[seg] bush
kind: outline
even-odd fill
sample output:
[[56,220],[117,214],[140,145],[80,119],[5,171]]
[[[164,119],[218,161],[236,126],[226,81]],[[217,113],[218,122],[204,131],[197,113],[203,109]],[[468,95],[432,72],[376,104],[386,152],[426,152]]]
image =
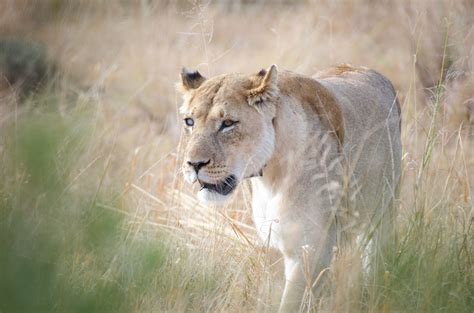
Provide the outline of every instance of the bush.
[[49,63],[45,48],[40,44],[24,40],[23,39],[0,39],[0,90],[12,87],[18,90],[20,96],[27,96],[45,85],[51,76],[53,66]]

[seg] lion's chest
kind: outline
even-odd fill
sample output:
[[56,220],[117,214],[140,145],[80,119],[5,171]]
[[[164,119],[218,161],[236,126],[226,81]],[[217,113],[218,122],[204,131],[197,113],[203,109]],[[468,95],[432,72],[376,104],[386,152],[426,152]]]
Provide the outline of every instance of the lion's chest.
[[257,178],[252,180],[252,205],[253,217],[257,232],[264,245],[270,245],[270,246],[281,250],[282,246],[280,226],[280,216],[279,214],[282,195],[278,193],[274,193],[268,188]]

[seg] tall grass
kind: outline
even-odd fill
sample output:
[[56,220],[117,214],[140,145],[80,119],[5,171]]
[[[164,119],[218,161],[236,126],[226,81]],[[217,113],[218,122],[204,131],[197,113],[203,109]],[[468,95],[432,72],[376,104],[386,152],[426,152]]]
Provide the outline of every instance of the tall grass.
[[386,258],[381,272],[364,271],[357,248],[340,252],[327,273],[332,286],[312,307],[318,312],[471,312],[474,305],[473,191],[474,153],[471,130],[460,110],[450,110],[449,94],[455,93],[453,74],[472,75],[472,7],[466,2],[428,2],[372,4],[368,2],[302,2],[296,5],[259,2],[251,3],[153,2],[106,3],[82,1],[69,5],[67,1],[51,10],[43,1],[33,19],[19,1],[8,8],[15,11],[18,28],[12,19],[2,33],[42,42],[61,70],[54,84],[24,100],[0,93],[0,251],[0,312],[275,312],[284,284],[280,255],[258,242],[252,225],[248,190],[244,185],[227,208],[206,208],[197,203],[190,188],[184,185],[179,174],[179,127],[175,110],[180,101],[173,88],[181,66],[194,66],[207,75],[233,71],[252,72],[271,64],[308,74],[337,62],[347,62],[374,67],[394,81],[402,103],[404,166],[396,228],[398,241]]
[[164,309],[171,311],[182,310],[203,304],[221,287],[217,284],[220,270],[211,264],[202,264],[196,267],[191,254],[183,243],[180,249],[158,229],[153,228],[137,230],[136,223],[138,218],[127,215],[128,210],[123,203],[119,179],[104,187],[101,180],[108,170],[107,159],[96,162],[92,180],[81,176],[91,175],[91,169],[79,169],[75,163],[80,155],[94,144],[89,133],[91,112],[69,112],[63,117],[53,105],[42,103],[43,107],[37,111],[29,110],[20,113],[17,119],[10,121],[0,129],[4,135],[2,143],[2,179],[0,183],[1,204],[0,245],[2,252],[0,259],[0,312],[127,312],[160,311]]

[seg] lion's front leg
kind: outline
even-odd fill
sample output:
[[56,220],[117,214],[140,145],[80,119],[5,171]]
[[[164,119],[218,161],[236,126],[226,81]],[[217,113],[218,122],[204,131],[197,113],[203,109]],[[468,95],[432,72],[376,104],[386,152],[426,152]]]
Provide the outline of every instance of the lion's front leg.
[[[333,250],[335,243],[335,227],[327,227],[323,231],[322,227],[314,227],[312,231],[301,236],[298,247],[284,252],[285,278],[285,285],[280,304],[279,313],[292,312],[300,312],[305,311],[305,308],[313,306],[317,300],[321,295],[321,287],[324,283],[326,275],[323,273],[329,266],[332,258]],[[311,241],[303,240],[303,238],[311,238]]]
[[304,277],[304,271],[303,265],[300,259],[295,258],[285,257],[284,261],[285,265],[285,285],[283,293],[280,304],[279,313],[294,312],[298,312],[302,302],[302,298],[306,285]]

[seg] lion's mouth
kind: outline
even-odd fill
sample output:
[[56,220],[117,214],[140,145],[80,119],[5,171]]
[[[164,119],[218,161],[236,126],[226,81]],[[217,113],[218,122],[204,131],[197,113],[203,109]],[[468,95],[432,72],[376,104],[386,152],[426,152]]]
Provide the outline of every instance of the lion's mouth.
[[225,196],[229,194],[234,190],[237,185],[237,178],[233,175],[229,175],[231,176],[226,177],[223,181],[216,184],[212,184],[201,181],[198,182],[201,184],[201,189],[207,189]]

